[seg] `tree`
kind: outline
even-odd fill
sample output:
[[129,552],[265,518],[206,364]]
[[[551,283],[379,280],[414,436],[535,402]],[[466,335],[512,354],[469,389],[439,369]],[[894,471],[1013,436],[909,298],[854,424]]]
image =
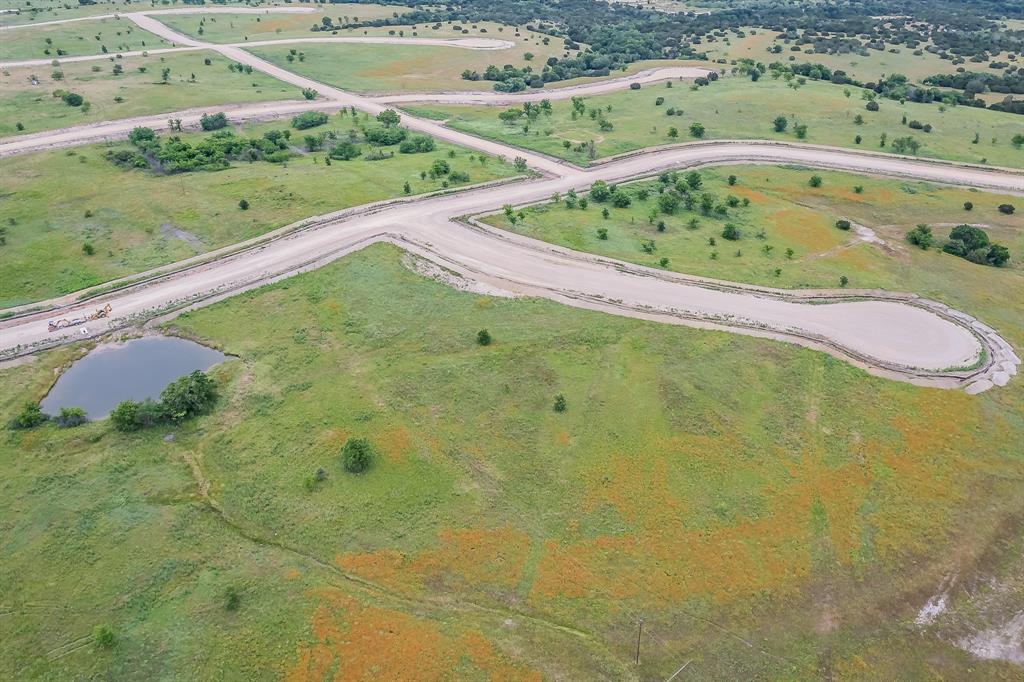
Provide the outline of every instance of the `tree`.
[[925,224],[919,224],[907,233],[906,238],[911,244],[915,245],[924,250],[926,250],[934,244],[934,236],[931,227]]
[[62,100],[69,106],[74,107],[78,107],[82,105],[85,99],[80,94],[72,92],[65,92],[62,97]]
[[1007,247],[999,244],[992,244],[989,249],[987,256],[987,262],[994,266],[999,267],[1009,261],[1010,255]]
[[920,147],[920,143],[914,138],[910,136],[901,137],[893,139],[891,144],[894,151],[899,154],[905,154],[916,155]]
[[79,407],[62,407],[54,422],[61,428],[73,428],[84,424],[89,421],[84,410]]
[[808,126],[805,124],[799,124],[794,127],[794,133],[798,139],[805,139],[807,135]]
[[617,208],[628,208],[631,204],[632,200],[629,194],[623,191],[617,191],[611,194],[612,205]]
[[821,177],[817,175],[812,175],[809,181],[809,186],[813,188],[817,188],[822,186],[823,181]]
[[963,205],[965,211],[971,211],[973,208],[973,203],[969,201],[965,201]]
[[312,88],[303,88],[302,93],[303,97],[307,100],[314,100],[318,95],[318,91]]
[[869,100],[865,106],[866,110],[870,111],[875,112],[879,111],[879,104],[874,100]]
[[310,111],[304,112],[292,118],[292,127],[298,130],[302,130],[311,128],[325,124],[329,121],[329,115],[323,112]]
[[477,343],[482,346],[487,346],[491,344],[492,340],[490,333],[485,328],[477,332]]
[[727,179],[727,183],[730,187],[736,185],[738,179],[736,175],[729,175]]
[[670,127],[667,132],[667,136],[670,138],[674,139],[678,137],[678,129],[675,127]]
[[239,201],[238,205],[240,210],[245,211],[249,209],[250,205],[248,201],[244,198]]
[[514,167],[516,171],[522,173],[527,171],[528,165],[526,159],[522,157],[516,156],[513,162]]
[[107,625],[96,625],[93,630],[93,639],[97,646],[106,649],[112,648],[116,643],[116,639],[113,629]]
[[849,281],[848,277],[845,275],[841,275],[840,278],[840,286],[844,288],[848,285]]
[[600,203],[606,201],[611,196],[611,192],[604,180],[596,180],[591,187],[589,194],[592,199]]
[[1011,143],[1015,148],[1020,149],[1024,144],[1024,134],[1018,133],[1013,136]]
[[700,188],[702,184],[702,179],[700,174],[696,171],[691,171],[686,175],[685,180],[687,185],[691,190],[695,190]]
[[663,213],[671,215],[677,211],[680,203],[679,196],[670,191],[661,194],[658,198],[658,207]]
[[9,428],[13,430],[31,429],[40,425],[48,420],[49,416],[42,412],[40,406],[33,402],[28,402],[24,404],[21,412],[9,423]]
[[1014,214],[1015,210],[1015,206],[1011,204],[1004,204],[999,204],[998,208],[999,212],[1004,213],[1002,214],[1010,215]]
[[567,407],[567,402],[563,394],[559,393],[554,396],[553,409],[554,411],[560,413],[566,411]]
[[223,111],[215,114],[205,114],[201,116],[200,124],[203,131],[211,131],[221,129],[227,126],[228,120]]
[[741,238],[741,232],[737,226],[731,223],[727,223],[724,227],[721,236],[725,239],[732,241],[737,240]]
[[705,136],[706,130],[704,125],[698,122],[693,122],[690,126],[689,131],[691,136],[697,138],[702,138]]
[[125,432],[137,431],[141,426],[138,419],[139,413],[139,403],[131,400],[126,400],[118,404],[110,414],[110,418],[111,422],[118,431]]
[[[410,184],[407,180],[403,186],[403,193],[407,195],[411,193],[412,189]],[[327,161],[329,164],[330,158],[328,156]]]
[[179,378],[166,387],[161,394],[161,403],[168,418],[175,422],[205,413],[211,408],[217,397],[216,384],[213,379],[200,370],[196,370],[190,374]]
[[608,228],[597,228],[597,235],[598,239],[603,240],[608,240]]
[[386,127],[393,127],[398,125],[400,121],[400,115],[394,110],[390,109],[386,109],[375,116],[377,121]]
[[358,474],[364,472],[370,465],[373,458],[373,452],[372,447],[367,439],[363,438],[349,438],[346,442],[342,449],[342,457],[344,469],[349,472]]
[[788,125],[788,119],[784,116],[780,115],[775,118],[773,122],[773,128],[775,132],[781,133],[785,131]]
[[838,229],[845,230],[851,230],[851,221],[844,219],[840,219],[836,221],[835,225]]

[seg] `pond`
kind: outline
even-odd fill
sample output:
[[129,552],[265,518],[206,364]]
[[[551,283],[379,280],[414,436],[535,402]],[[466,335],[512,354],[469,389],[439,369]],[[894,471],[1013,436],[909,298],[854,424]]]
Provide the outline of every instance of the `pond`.
[[175,337],[154,336],[141,338],[118,344],[108,344],[100,346],[76,362],[58,378],[57,382],[41,403],[42,411],[55,416],[62,407],[82,407],[90,419],[103,419],[123,400],[141,401],[147,398],[158,399],[163,389],[177,378],[197,370],[204,370],[228,358],[225,354],[189,340]]

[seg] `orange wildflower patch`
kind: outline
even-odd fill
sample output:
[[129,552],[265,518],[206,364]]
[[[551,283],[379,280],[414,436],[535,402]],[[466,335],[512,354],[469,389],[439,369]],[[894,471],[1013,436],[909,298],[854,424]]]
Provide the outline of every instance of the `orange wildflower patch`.
[[788,241],[803,247],[812,252],[824,251],[843,242],[845,238],[844,233],[827,224],[819,214],[802,208],[777,210],[768,216],[770,223],[778,234]]
[[286,676],[286,682],[378,680],[441,680],[468,675],[494,680],[540,680],[539,674],[515,663],[496,651],[481,633],[468,629],[453,635],[444,634],[437,624],[397,611],[367,605],[336,590],[320,592],[321,601],[312,618],[312,643],[301,648],[295,665]]
[[414,556],[407,555],[393,550],[381,550],[373,553],[339,555],[336,559],[337,565],[344,570],[396,589],[420,587],[428,581],[440,578],[453,578],[468,585],[512,589],[520,582],[530,543],[528,536],[519,530],[504,527],[495,529],[447,529],[440,531],[437,547]]
[[392,461],[401,461],[412,448],[412,439],[407,429],[401,426],[389,430],[380,435],[377,440],[378,446],[381,452]]

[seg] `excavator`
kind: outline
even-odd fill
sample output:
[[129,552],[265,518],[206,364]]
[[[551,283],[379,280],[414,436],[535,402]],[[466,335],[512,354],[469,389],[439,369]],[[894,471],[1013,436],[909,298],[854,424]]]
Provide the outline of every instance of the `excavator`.
[[93,313],[83,316],[75,318],[63,318],[55,321],[51,319],[48,323],[48,331],[52,332],[63,328],[80,325],[90,321],[96,320],[109,317],[112,311],[112,307],[108,302],[104,307],[96,309]]

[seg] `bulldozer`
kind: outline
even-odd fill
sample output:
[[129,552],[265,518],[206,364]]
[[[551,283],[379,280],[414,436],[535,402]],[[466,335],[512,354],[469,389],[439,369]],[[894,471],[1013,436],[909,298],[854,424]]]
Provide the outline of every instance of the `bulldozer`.
[[104,307],[96,309],[93,313],[79,317],[73,318],[64,318],[57,320],[52,320],[48,321],[48,331],[52,332],[64,328],[80,325],[90,321],[107,318],[112,311],[112,307],[108,302]]

